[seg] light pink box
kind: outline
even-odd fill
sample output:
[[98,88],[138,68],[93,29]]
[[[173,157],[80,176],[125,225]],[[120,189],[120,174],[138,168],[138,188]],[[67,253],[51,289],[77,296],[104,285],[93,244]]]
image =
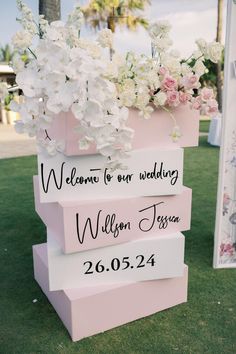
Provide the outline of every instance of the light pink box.
[[111,286],[100,286],[85,288],[54,291],[49,291],[48,281],[47,252],[46,244],[41,244],[33,246],[34,270],[34,275],[36,280],[48,298],[69,332],[74,342],[79,340],[147,316],[187,301],[188,266],[185,266],[184,276],[176,278],[160,280],[120,284],[115,284]]
[[[132,145],[132,149],[152,148],[161,147],[181,147],[198,146],[199,129],[199,112],[191,109],[188,105],[180,105],[178,108],[174,109],[173,113],[181,132],[181,136],[178,142],[174,142],[170,136],[173,128],[173,121],[168,113],[163,110],[155,110],[148,120],[141,118],[138,114],[138,110],[134,109],[130,109],[127,124],[130,128],[134,129],[135,133]],[[69,156],[72,155],[86,155],[96,153],[96,148],[93,144],[89,150],[80,150],[78,144],[80,136],[75,129],[79,124],[79,121],[75,118],[71,112],[63,112],[56,116],[54,120],[51,128],[48,132],[51,139],[61,140],[65,140],[65,154]]]
[[[113,245],[147,237],[151,235],[160,236],[190,229],[191,215],[191,199],[192,193],[191,189],[184,187],[183,192],[179,195],[112,199],[98,200],[93,201],[69,202],[40,203],[38,177],[34,175],[34,184],[35,208],[38,214],[47,227],[51,229],[56,237],[59,244],[64,253],[71,253]],[[157,220],[158,215],[174,217],[172,222],[155,222],[152,228],[155,212]],[[97,219],[99,223],[97,236],[94,240],[90,231],[90,225],[88,221],[86,231],[83,238],[83,232],[89,216],[92,221],[93,234],[96,235],[97,223]],[[108,226],[106,230],[102,232],[102,228],[108,219],[110,220],[108,224],[111,225],[112,214],[116,216],[112,231],[113,232],[106,233],[112,228]],[[122,229],[112,233],[116,230],[115,223],[118,223]],[[151,207],[147,210],[141,211],[147,207]],[[142,220],[149,217],[149,221]],[[159,205],[152,206],[159,203]]]

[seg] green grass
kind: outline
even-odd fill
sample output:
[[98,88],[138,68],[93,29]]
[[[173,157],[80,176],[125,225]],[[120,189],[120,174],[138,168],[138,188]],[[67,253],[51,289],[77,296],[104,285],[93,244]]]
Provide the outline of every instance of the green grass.
[[203,133],[208,133],[209,131],[210,120],[200,120],[200,126],[199,131]]
[[[145,353],[170,354],[174,353],[185,354],[231,354],[236,352],[235,330],[236,326],[236,269],[220,270],[213,270],[212,265],[214,220],[215,212],[218,159],[219,150],[206,144],[206,137],[202,137],[200,147],[185,149],[185,184],[193,189],[192,231],[186,232],[186,262],[189,266],[189,298],[187,303],[81,341],[76,343],[72,342],[66,330],[33,278],[31,245],[45,242],[45,228],[34,211],[32,184],[32,175],[36,173],[36,157],[30,157],[0,160],[1,175],[0,180],[0,258],[1,262],[0,271],[1,280],[0,301],[0,353],[7,354],[61,353],[98,354],[141,354]],[[31,302],[36,298],[38,302]]]

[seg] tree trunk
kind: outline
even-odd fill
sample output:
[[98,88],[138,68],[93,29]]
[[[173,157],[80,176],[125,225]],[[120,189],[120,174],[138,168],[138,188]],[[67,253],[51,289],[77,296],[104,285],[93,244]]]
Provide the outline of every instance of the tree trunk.
[[[222,62],[221,59],[216,65],[217,85],[217,98],[219,106],[219,110],[221,113],[222,109],[222,72],[221,68]],[[217,28],[216,41],[220,42],[221,44],[222,40],[222,34],[223,14],[223,0],[218,0],[218,7],[217,24]]]
[[113,18],[111,13],[109,17],[108,16],[107,25],[108,29],[110,29],[114,34],[115,30],[115,21],[114,16]]
[[61,18],[61,7],[60,0],[39,0],[39,14],[45,15],[45,19],[50,23],[54,21],[62,19]]

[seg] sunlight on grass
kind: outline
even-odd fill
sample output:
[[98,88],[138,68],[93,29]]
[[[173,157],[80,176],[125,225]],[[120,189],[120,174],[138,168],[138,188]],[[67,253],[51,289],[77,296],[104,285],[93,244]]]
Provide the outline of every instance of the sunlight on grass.
[[200,121],[200,124],[199,131],[203,133],[207,133],[209,132],[210,120],[204,120]]

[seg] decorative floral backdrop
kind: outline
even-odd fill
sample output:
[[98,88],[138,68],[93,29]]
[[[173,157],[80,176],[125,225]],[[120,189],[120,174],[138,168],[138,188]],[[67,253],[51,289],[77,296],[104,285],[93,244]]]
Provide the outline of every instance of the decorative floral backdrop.
[[228,146],[226,148],[225,172],[224,189],[223,201],[222,210],[222,227],[221,238],[219,248],[219,253],[220,263],[223,264],[230,263],[234,262],[236,265],[236,131],[233,130]]
[[220,179],[219,177],[218,200],[216,222],[215,242],[214,267],[236,267],[236,122],[235,124],[236,104],[235,96],[236,90],[236,76],[233,67],[236,57],[235,37],[236,35],[236,4],[232,1],[228,1],[227,24],[227,28],[225,54],[224,85],[223,128],[221,146],[221,154],[219,171]]

